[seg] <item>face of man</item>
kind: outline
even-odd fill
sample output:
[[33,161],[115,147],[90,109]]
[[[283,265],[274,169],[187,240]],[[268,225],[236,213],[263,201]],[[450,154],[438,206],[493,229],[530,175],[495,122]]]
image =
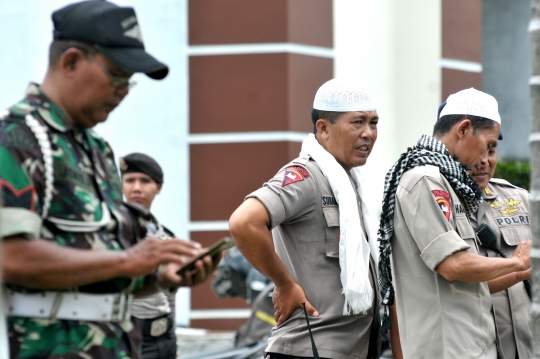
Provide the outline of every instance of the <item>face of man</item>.
[[131,74],[124,72],[115,65],[102,54],[87,54],[79,50],[80,52],[78,67],[74,73],[71,90],[77,94],[66,100],[66,109],[75,124],[85,128],[90,128],[106,120],[110,112],[114,110],[128,93],[129,89],[127,84],[120,86],[113,86],[113,77],[119,76],[128,78]]
[[140,204],[149,210],[156,195],[160,193],[162,185],[157,183],[149,176],[143,173],[136,172],[134,173],[126,173],[122,176],[123,192],[128,202],[132,202]]
[[[466,130],[462,138],[460,138],[456,144],[455,153],[458,157],[460,162],[466,164],[472,171],[479,169],[479,173],[483,171],[489,174],[490,172],[495,170],[495,165],[491,166],[489,160],[490,152],[496,150],[497,142],[500,131],[500,125],[496,122],[494,128],[480,130],[475,134],[471,127]],[[486,168],[489,164],[490,168]],[[480,176],[481,179],[485,179]]]
[[357,111],[344,113],[332,124],[328,121],[322,132],[318,133],[321,139],[321,144],[343,167],[348,172],[354,167],[361,166],[365,164],[372,150],[377,137],[377,127],[379,119],[376,111]]
[[478,185],[481,190],[487,187],[489,180],[493,177],[496,167],[498,159],[498,154],[496,145],[488,151],[488,157],[484,158],[473,168],[469,172]]

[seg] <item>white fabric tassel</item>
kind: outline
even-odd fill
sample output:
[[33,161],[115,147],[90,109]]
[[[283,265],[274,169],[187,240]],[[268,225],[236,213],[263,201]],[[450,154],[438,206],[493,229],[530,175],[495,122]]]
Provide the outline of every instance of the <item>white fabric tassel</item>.
[[378,257],[378,249],[376,245],[376,234],[374,230],[373,220],[370,216],[362,194],[362,177],[359,168],[352,168],[351,177],[356,183],[358,193],[362,201],[362,209],[367,232],[370,239],[369,245],[361,226],[359,217],[358,206],[354,189],[346,172],[333,156],[320,145],[313,134],[309,135],[303,142],[300,155],[307,154],[313,158],[330,184],[339,207],[340,224],[339,260],[341,271],[340,278],[343,286],[342,291],[345,297],[345,304],[343,310],[344,315],[365,313],[372,306],[374,294],[369,279],[369,268],[370,252],[376,262]]

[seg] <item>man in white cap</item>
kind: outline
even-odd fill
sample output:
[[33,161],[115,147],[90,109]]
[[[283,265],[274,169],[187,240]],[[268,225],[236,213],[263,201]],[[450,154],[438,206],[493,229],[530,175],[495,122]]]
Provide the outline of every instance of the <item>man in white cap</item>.
[[[273,297],[277,325],[269,339],[266,358],[298,358],[313,357],[336,358],[378,358],[380,354],[379,314],[376,273],[376,234],[363,195],[362,177],[357,168],[366,163],[377,137],[378,116],[372,95],[354,80],[334,79],[322,84],[315,97],[312,114],[314,130],[303,143],[300,156],[286,165],[261,188],[250,194],[230,218],[230,230],[238,247],[248,261],[276,284]],[[301,310],[304,302],[306,314]]]
[[[466,89],[450,96],[434,128],[433,137],[424,134],[416,145],[405,152],[387,174],[379,234],[381,243],[379,270],[380,294],[384,305],[393,305],[395,288],[397,319],[392,331],[399,329],[399,339],[392,337],[395,344],[399,340],[404,358],[503,358],[497,338],[489,289],[486,282],[511,273],[518,273],[530,268],[530,242],[521,242],[510,259],[488,258],[478,254],[478,242],[469,218],[477,209],[482,197],[477,185],[467,171],[485,161],[495,146],[500,133],[501,121],[496,100],[490,95],[474,89]],[[388,326],[388,321],[383,319],[383,330]],[[390,272],[390,253],[394,276]]]

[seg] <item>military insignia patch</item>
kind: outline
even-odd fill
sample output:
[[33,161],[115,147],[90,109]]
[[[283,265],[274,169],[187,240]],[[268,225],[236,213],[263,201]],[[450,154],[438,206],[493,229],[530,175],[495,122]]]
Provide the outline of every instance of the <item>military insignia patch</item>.
[[449,193],[445,191],[441,190],[432,190],[433,195],[436,197],[436,201],[439,207],[448,221],[450,220],[451,210],[450,203],[451,197]]
[[3,199],[3,205],[6,207],[20,207],[34,211],[35,207],[34,199],[35,187],[32,185],[23,188],[17,191],[11,184],[4,180],[0,180],[0,189]]
[[119,158],[119,163],[121,171],[125,171],[129,168],[128,167],[124,159],[125,158]]
[[303,168],[299,166],[292,166],[286,168],[282,184],[282,187],[286,187],[285,186],[296,182],[303,181],[304,179],[309,177],[309,173]]
[[441,190],[432,190],[433,195],[436,197],[441,197],[447,200],[448,201],[450,201],[451,196],[450,195],[448,192]]
[[500,201],[497,200],[493,202],[490,204],[491,209],[492,208],[497,209],[503,207],[503,205]]
[[439,207],[445,216],[448,221],[450,220],[450,213],[451,213],[450,209],[450,205],[448,201],[446,199],[442,198],[439,198],[435,200],[439,206]]
[[518,206],[521,202],[521,200],[514,200],[513,198],[509,198],[509,202],[505,205],[508,207],[514,207]]
[[[506,204],[499,206],[501,207],[505,206],[507,208],[501,209],[498,211],[502,214],[508,215],[518,211],[519,209],[519,205],[521,202],[521,200],[516,200],[512,198],[509,198],[509,200]],[[492,207],[495,208],[499,208],[497,207]]]

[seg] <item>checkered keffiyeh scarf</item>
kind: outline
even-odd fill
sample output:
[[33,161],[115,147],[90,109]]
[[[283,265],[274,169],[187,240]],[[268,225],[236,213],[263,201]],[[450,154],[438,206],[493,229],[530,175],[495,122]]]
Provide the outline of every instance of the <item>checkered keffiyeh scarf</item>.
[[439,167],[440,172],[448,181],[459,197],[468,215],[475,212],[482,198],[481,193],[476,183],[468,173],[466,165],[458,162],[456,158],[451,157],[443,142],[424,134],[415,146],[408,149],[393,166],[386,175],[380,224],[378,234],[380,256],[379,261],[379,287],[382,303],[385,307],[381,331],[385,333],[390,328],[391,324],[389,319],[387,306],[394,304],[394,290],[392,284],[392,278],[390,262],[391,246],[391,240],[394,230],[394,218],[395,196],[398,185],[404,172],[415,167],[426,165],[431,165]]

